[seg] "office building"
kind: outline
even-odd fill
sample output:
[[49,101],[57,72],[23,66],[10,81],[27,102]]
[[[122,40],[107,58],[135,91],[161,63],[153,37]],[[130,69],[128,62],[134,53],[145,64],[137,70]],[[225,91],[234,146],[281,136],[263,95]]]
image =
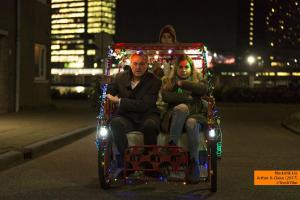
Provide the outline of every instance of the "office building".
[[102,69],[101,64],[107,53],[107,48],[112,42],[112,37],[115,33],[115,0],[52,0],[51,3],[52,14],[51,19],[51,53],[52,77],[53,85],[78,86],[84,86],[89,85],[89,81],[93,75],[102,74]]
[[[240,52],[239,53],[244,60],[262,67],[286,67],[288,68],[299,67],[300,55],[300,0],[244,0],[242,1],[238,1],[238,43]],[[248,59],[247,55],[252,55],[255,59],[246,60]]]

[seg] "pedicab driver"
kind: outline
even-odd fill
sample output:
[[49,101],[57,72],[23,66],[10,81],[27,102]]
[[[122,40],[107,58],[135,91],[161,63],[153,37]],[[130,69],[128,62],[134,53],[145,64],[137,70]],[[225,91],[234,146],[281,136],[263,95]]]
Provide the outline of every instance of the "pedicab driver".
[[112,117],[111,124],[111,128],[115,143],[120,153],[121,159],[123,160],[124,151],[128,146],[126,134],[131,131],[141,131],[144,135],[144,145],[155,145],[157,141],[157,136],[159,133],[160,121],[159,112],[156,106],[156,103],[161,85],[161,81],[155,77],[152,73],[148,72],[148,58],[145,54],[138,52],[131,55],[130,60],[130,69],[117,74],[112,84],[109,85],[107,98],[114,103],[117,104],[117,110],[116,115]]

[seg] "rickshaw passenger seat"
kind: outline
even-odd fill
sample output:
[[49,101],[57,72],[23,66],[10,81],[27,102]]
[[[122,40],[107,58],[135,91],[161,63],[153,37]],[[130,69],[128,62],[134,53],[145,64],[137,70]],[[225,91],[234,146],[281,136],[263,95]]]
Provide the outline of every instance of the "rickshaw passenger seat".
[[[128,140],[128,144],[129,146],[142,145],[144,144],[144,137],[142,132],[136,131],[131,131],[126,134]],[[160,133],[157,138],[157,145],[162,146],[164,146],[168,144],[169,140],[169,134],[161,133]],[[187,138],[187,134],[185,133],[183,133],[179,141],[178,146],[185,148],[188,148]],[[204,134],[200,134],[200,136],[199,141],[200,139],[199,151],[204,151],[206,150],[206,146],[205,141]]]

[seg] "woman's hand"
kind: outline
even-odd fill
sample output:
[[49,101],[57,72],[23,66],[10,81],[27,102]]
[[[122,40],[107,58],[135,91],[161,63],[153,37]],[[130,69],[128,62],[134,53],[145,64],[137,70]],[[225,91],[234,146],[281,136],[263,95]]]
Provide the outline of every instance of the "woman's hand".
[[107,94],[107,96],[106,97],[111,101],[114,103],[119,103],[120,99],[118,96],[112,96],[111,94]]

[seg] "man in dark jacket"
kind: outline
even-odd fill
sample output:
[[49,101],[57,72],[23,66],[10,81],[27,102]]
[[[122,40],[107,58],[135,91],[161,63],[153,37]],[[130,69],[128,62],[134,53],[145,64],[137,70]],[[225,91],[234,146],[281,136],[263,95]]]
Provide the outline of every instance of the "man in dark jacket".
[[123,158],[124,152],[128,145],[126,133],[132,131],[141,131],[144,135],[144,144],[149,145],[155,145],[157,140],[157,136],[159,132],[160,122],[159,114],[156,103],[161,84],[160,80],[156,78],[153,74],[148,72],[148,60],[147,56],[141,53],[135,53],[130,57],[131,64],[130,69],[117,74],[112,84],[108,88],[108,93],[107,98],[117,105],[118,108],[117,113],[111,120],[111,127],[114,137],[115,142],[122,158]]

